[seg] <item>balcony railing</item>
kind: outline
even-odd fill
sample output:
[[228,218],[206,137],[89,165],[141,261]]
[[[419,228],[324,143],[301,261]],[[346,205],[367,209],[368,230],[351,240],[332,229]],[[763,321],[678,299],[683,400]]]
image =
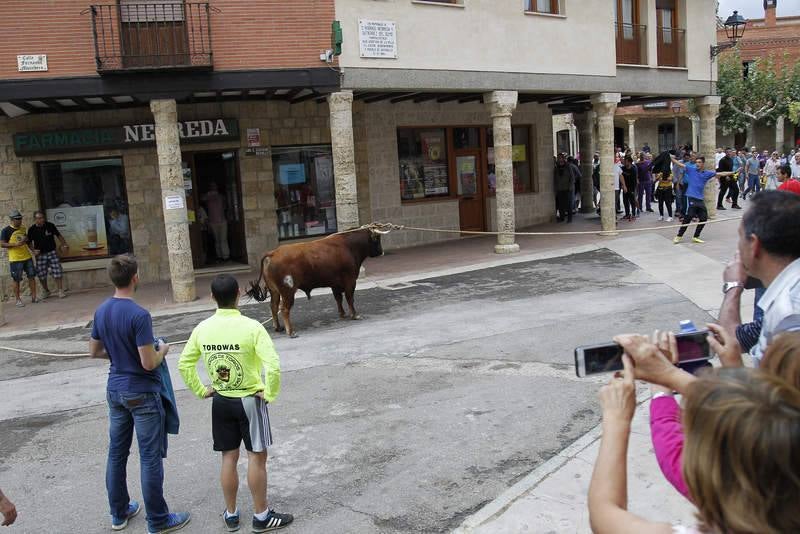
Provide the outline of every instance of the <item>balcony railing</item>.
[[209,3],[188,3],[181,0],[163,0],[159,3],[143,1],[137,3],[122,0],[116,5],[92,5],[90,8],[94,38],[97,69],[100,73],[120,71],[146,71],[170,69],[207,69],[212,67],[212,57]]
[[647,56],[646,51],[646,25],[615,23],[616,35],[616,48],[617,64],[642,65],[646,63]]
[[685,46],[685,30],[681,29],[664,27],[659,27],[657,30],[657,40],[658,66],[679,67],[686,67]]

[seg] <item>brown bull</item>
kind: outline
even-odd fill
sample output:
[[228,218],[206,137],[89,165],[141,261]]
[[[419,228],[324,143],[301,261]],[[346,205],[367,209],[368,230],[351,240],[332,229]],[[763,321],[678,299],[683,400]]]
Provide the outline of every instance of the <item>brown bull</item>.
[[297,336],[290,319],[290,311],[293,305],[296,290],[302,290],[310,300],[312,289],[330,287],[336,300],[340,317],[345,318],[342,296],[346,297],[352,319],[360,319],[354,307],[353,298],[360,267],[365,259],[382,255],[381,234],[366,228],[354,231],[336,234],[311,242],[282,245],[264,255],[261,261],[261,271],[259,279],[251,284],[251,288],[246,294],[259,301],[265,301],[269,292],[273,322],[277,332],[283,331],[278,315],[279,310],[288,334],[292,337]]

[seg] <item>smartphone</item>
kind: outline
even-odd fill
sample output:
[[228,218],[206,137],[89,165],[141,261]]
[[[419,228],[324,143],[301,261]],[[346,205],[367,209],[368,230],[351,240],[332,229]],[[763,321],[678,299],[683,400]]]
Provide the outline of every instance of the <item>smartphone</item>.
[[[622,356],[623,352],[622,347],[614,342],[609,343],[583,346],[575,348],[575,369],[578,377],[623,370]],[[693,368],[697,366],[695,362],[707,361],[713,357],[707,340],[708,330],[703,330],[695,332],[676,334],[676,338],[679,357],[679,367]]]

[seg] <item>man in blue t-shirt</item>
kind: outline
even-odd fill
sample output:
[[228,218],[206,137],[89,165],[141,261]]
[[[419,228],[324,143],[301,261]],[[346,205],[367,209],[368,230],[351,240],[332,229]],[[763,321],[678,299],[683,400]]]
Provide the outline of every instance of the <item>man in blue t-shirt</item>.
[[702,155],[695,157],[695,163],[685,163],[672,156],[672,160],[675,165],[684,169],[684,176],[683,181],[687,184],[686,197],[687,209],[680,228],[673,241],[676,245],[681,242],[686,231],[693,218],[697,217],[700,222],[696,228],[692,242],[697,243],[705,242],[700,239],[700,235],[708,218],[707,211],[704,200],[704,190],[707,182],[716,176],[724,177],[733,175],[733,171],[720,172],[705,170],[705,159]]
[[162,378],[158,370],[170,347],[165,343],[154,343],[151,317],[149,312],[134,302],[133,297],[139,282],[137,261],[131,256],[117,256],[112,259],[108,268],[108,274],[116,289],[114,296],[102,303],[95,312],[90,343],[90,352],[93,358],[102,358],[110,360],[107,390],[110,424],[109,433],[110,439],[106,475],[106,485],[112,519],[111,530],[122,530],[140,510],[140,504],[130,498],[127,488],[126,470],[134,429],[136,433],[139,448],[142,491],[149,534],[172,532],[186,526],[190,517],[188,513],[170,513],[163,496],[163,458],[166,427],[165,411],[161,395]]

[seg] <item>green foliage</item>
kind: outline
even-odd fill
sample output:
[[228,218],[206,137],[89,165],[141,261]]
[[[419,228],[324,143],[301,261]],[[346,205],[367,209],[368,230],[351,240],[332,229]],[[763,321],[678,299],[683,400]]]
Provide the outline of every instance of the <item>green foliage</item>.
[[800,125],[800,101],[798,102],[791,102],[788,106],[788,117],[791,122],[797,125]]
[[726,54],[720,59],[718,73],[718,93],[722,98],[719,121],[725,133],[745,131],[751,122],[764,121],[769,124],[774,124],[776,118],[781,115],[786,116],[789,112],[789,104],[794,101],[800,101],[800,65],[795,64],[789,67],[790,62],[784,60],[782,68],[777,68],[773,57],[761,58],[750,64],[747,78],[743,74],[743,65],[737,49],[732,53]]

